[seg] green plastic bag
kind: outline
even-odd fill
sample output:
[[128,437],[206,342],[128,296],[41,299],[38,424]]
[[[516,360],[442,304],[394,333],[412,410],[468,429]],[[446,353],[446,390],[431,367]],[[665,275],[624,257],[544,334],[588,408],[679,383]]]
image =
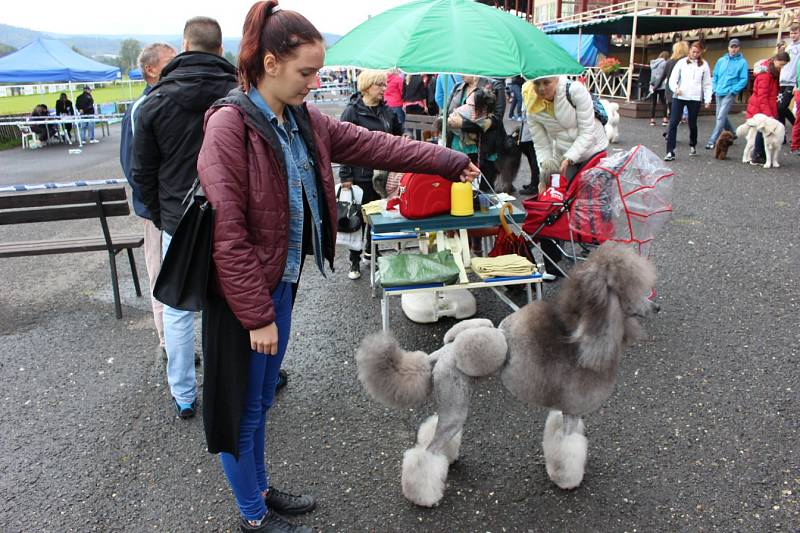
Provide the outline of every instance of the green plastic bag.
[[421,285],[438,283],[451,284],[456,282],[459,277],[459,270],[451,252],[448,250],[429,254],[423,254],[401,253],[389,256],[382,256],[378,258],[381,287],[394,287],[414,285]]

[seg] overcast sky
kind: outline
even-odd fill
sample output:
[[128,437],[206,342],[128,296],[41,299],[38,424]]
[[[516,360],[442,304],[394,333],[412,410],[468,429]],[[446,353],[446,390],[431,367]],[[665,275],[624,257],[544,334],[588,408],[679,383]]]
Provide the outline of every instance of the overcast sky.
[[[107,0],[41,0],[35,3],[23,0],[4,0],[0,16],[0,23],[53,33],[76,34],[111,34],[180,35],[185,21],[190,17],[200,15],[213,17],[220,22],[224,36],[240,36],[245,15],[254,2],[250,0],[134,0],[130,2],[115,2]],[[280,0],[281,7],[298,11],[309,19],[320,31],[343,35],[362,22],[370,15],[375,15],[409,0]]]

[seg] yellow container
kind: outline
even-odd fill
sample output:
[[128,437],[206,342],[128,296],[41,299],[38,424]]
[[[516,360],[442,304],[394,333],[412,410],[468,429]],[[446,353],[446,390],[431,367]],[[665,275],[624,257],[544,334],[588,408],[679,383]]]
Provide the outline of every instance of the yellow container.
[[472,187],[470,183],[464,182],[457,182],[452,185],[451,190],[451,216],[470,216],[474,214]]

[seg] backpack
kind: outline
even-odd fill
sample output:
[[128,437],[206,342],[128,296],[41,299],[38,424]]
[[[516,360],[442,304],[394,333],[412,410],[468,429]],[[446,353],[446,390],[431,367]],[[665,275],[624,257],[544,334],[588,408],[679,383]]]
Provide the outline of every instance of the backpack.
[[[606,111],[599,99],[598,95],[590,92],[595,117],[600,121],[601,125],[605,126],[608,121],[608,116]],[[572,82],[568,80],[566,84],[566,97],[570,105],[574,108],[576,107],[572,100],[570,89]]]

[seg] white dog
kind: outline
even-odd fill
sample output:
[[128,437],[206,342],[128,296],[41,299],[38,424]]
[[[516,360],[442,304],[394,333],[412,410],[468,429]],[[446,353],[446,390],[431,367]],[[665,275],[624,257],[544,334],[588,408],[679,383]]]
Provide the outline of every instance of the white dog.
[[757,113],[736,129],[737,136],[746,138],[746,143],[742,158],[742,163],[747,163],[751,161],[757,132],[763,133],[766,155],[766,161],[764,168],[780,167],[778,159],[785,135],[785,127],[778,120],[763,114]]
[[615,102],[611,102],[602,98],[600,101],[604,108],[608,117],[608,121],[605,125],[605,130],[609,143],[617,143],[619,136],[619,124],[620,120],[619,109],[619,104]]

